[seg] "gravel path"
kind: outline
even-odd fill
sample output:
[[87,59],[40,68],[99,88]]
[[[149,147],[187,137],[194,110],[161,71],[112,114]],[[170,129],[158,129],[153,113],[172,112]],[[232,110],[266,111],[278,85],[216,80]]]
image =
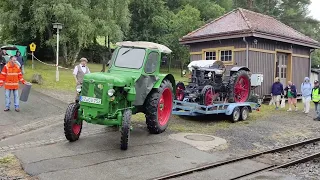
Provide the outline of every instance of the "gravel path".
[[320,159],[313,159],[315,160],[305,163],[296,165],[288,168],[280,169],[276,170],[276,172],[278,172],[295,176],[305,180],[319,180],[320,178]]

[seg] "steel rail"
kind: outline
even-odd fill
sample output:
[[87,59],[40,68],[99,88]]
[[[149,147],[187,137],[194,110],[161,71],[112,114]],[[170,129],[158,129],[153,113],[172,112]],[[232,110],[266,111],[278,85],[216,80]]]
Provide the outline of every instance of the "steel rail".
[[296,160],[291,161],[280,165],[272,165],[268,167],[251,172],[231,179],[229,180],[234,180],[249,176],[255,174],[261,173],[263,172],[275,170],[277,169],[289,167],[294,165],[307,162],[312,160],[316,158],[320,158],[320,152],[304,157],[300,158]]
[[[282,147],[264,151],[262,152],[255,153],[248,155],[243,156],[233,159],[206,164],[197,167],[184,170],[168,174],[154,178],[149,179],[151,180],[162,180],[174,178],[184,176],[188,174],[192,174],[192,173],[214,168],[229,164],[247,159],[251,159],[262,155],[272,153],[286,150],[294,148],[300,146],[320,141],[320,137],[319,137],[311,139],[288,145]],[[268,167],[263,169],[264,170],[275,167],[272,165]],[[260,171],[262,171],[261,168]]]

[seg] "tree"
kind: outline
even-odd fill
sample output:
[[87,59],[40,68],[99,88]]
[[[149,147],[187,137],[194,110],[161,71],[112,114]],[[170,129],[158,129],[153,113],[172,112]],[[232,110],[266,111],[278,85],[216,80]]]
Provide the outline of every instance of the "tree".
[[64,63],[67,65],[73,65],[77,59],[78,54],[82,48],[86,47],[95,40],[97,36],[101,35],[110,36],[114,40],[119,40],[123,38],[129,27],[128,25],[130,16],[128,10],[128,6],[129,0],[58,0],[54,1],[44,0],[32,0],[34,1],[24,0],[19,1],[10,0],[0,2],[0,19],[2,19],[1,23],[4,27],[1,32],[14,39],[28,37],[35,39],[36,37],[40,37],[41,41],[50,46],[54,49],[56,43],[54,30],[52,27],[52,23],[57,22],[64,24],[61,34],[61,40],[60,42],[64,59]]

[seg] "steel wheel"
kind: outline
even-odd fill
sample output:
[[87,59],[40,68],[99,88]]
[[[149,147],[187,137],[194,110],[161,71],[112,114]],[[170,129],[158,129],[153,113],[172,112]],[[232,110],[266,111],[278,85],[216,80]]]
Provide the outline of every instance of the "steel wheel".
[[185,94],[184,95],[185,85],[181,82],[179,82],[176,86],[176,99],[179,101],[183,101]]
[[251,85],[250,78],[247,72],[242,70],[232,75],[231,79],[230,77],[229,88],[229,101],[232,102],[246,102],[249,98],[251,89]]
[[207,85],[202,89],[201,93],[200,102],[202,105],[209,106],[213,104],[214,96],[215,92],[214,94],[214,90],[212,86],[211,85]]

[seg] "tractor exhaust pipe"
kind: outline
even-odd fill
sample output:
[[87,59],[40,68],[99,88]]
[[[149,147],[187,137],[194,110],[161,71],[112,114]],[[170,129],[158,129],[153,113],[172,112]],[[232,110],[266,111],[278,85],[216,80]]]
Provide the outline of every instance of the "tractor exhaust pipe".
[[249,47],[248,42],[247,42],[245,37],[243,37],[243,40],[246,44],[246,67],[249,68],[249,58],[248,60],[249,54]]

